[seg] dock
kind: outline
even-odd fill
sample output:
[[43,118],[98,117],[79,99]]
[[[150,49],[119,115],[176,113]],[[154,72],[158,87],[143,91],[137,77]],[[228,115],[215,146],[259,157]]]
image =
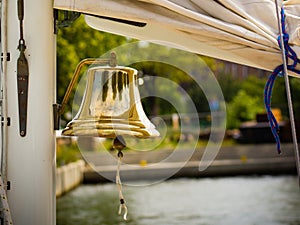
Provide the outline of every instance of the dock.
[[[293,146],[290,142],[282,145],[282,154],[280,155],[277,153],[275,144],[260,144],[238,145],[222,147],[215,158],[211,163],[209,167],[202,171],[199,170],[199,164],[205,149],[201,148],[195,150],[191,149],[178,150],[174,151],[170,150],[158,150],[142,152],[124,151],[123,163],[121,167],[121,174],[123,182],[142,180],[153,180],[157,181],[162,180],[181,177],[209,177],[226,176],[249,175],[263,175],[267,174],[271,175],[284,174],[296,174],[296,169]],[[115,181],[115,177],[117,166],[116,152],[84,152],[83,156],[88,165],[84,170],[83,183],[98,183],[111,181]]]

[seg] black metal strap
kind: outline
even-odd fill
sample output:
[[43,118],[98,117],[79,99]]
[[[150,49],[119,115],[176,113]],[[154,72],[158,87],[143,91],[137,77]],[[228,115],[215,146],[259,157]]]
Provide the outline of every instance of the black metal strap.
[[28,91],[28,87],[29,73],[28,62],[25,56],[25,51],[26,47],[25,42],[23,35],[23,30],[24,8],[24,1],[22,0],[18,0],[18,16],[20,24],[20,37],[18,46],[18,50],[21,52],[17,61],[17,80],[18,96],[19,118],[19,130],[20,134],[22,137],[26,136],[27,117],[27,113]]

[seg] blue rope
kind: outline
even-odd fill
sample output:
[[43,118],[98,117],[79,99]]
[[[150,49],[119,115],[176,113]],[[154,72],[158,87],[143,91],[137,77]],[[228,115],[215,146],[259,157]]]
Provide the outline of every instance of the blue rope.
[[[275,68],[270,76],[267,81],[264,91],[264,101],[267,114],[271,130],[276,142],[277,148],[278,153],[280,154],[281,152],[279,132],[279,126],[277,121],[271,109],[271,100],[272,92],[274,84],[275,81],[278,76],[282,76],[283,72],[283,63]],[[292,62],[293,63],[287,65],[287,69],[294,72],[298,74],[300,74],[300,70],[296,69],[297,64],[300,63],[300,61],[295,53],[288,43],[289,39],[289,36],[286,31],[285,26],[285,17],[284,10],[282,7],[281,12],[281,17],[282,31],[284,46],[283,46],[285,50],[286,61],[291,60]],[[280,41],[280,34],[277,39],[279,47],[282,49],[282,47]]]

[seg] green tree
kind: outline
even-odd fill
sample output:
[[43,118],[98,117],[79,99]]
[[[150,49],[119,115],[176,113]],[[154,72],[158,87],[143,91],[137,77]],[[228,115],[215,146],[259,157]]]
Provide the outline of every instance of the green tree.
[[[272,96],[272,107],[280,108],[282,112],[283,117],[288,118],[289,116],[288,106],[287,101],[286,94],[285,81],[283,77],[278,77],[275,82],[273,89]],[[295,119],[299,120],[300,118],[300,114],[298,113],[300,110],[300,101],[299,103],[300,95],[300,82],[299,78],[294,77],[290,77],[289,80],[291,92],[291,94],[293,106],[294,111]]]
[[[290,80],[292,96],[293,106],[295,114],[295,119],[300,120],[300,100],[299,102],[300,96],[300,82],[299,78],[293,77],[291,77]],[[286,104],[286,109],[287,107],[287,102]]]
[[238,128],[242,122],[253,120],[255,119],[257,113],[263,112],[262,111],[262,107],[261,109],[260,104],[261,98],[260,98],[256,96],[254,97],[247,94],[245,90],[240,90],[238,93],[228,105],[227,103],[227,126],[229,129]]
[[[261,99],[263,104],[264,89],[266,81],[266,79],[263,79],[253,75],[250,75],[241,83],[240,88],[246,92],[249,95],[253,97],[257,97]],[[262,104],[259,105],[263,106]]]
[[[179,76],[181,80],[193,79],[188,77],[184,72],[170,65],[158,62],[141,62],[130,65],[140,71],[140,77],[146,82],[140,88],[140,93],[145,96],[150,96],[142,100],[145,110],[147,114],[156,116],[159,115],[175,113],[179,110],[181,112],[188,112],[187,105],[184,99],[180,89],[181,85],[179,81]],[[167,78],[168,83],[163,79],[159,79],[160,77]],[[167,97],[167,100],[162,98]],[[181,78],[187,76],[185,79]],[[160,98],[156,96],[162,96]],[[178,84],[176,88],[176,83]]]
[[242,81],[234,78],[231,74],[226,74],[222,72],[219,74],[218,74],[217,78],[223,93],[225,101],[228,102],[232,101],[232,100],[236,95],[241,88],[241,85]]

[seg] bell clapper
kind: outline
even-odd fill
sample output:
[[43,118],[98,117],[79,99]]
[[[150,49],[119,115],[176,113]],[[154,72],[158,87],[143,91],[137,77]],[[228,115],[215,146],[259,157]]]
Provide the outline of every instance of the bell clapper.
[[118,150],[118,155],[117,153],[118,159],[117,169],[116,178],[116,183],[118,188],[119,194],[120,204],[118,214],[121,215],[122,211],[123,208],[124,210],[124,214],[123,216],[124,220],[127,220],[127,216],[128,210],[125,201],[122,191],[122,185],[120,177],[120,168],[122,163],[123,153],[122,151],[126,146],[125,142],[122,136],[117,136],[114,140],[113,144],[113,148],[117,150]]

